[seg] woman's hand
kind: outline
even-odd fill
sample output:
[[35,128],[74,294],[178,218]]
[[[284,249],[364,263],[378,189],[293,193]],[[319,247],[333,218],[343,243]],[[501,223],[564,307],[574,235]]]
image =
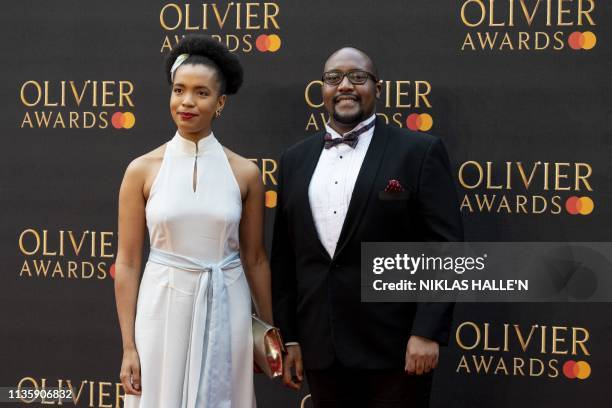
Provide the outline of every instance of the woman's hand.
[[134,349],[124,351],[120,375],[121,381],[126,394],[137,395],[141,395],[140,378],[140,364],[138,352]]

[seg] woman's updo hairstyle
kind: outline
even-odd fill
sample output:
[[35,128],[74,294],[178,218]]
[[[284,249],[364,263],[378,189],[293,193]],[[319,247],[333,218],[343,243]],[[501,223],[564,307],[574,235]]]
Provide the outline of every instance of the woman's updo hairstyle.
[[190,64],[194,65],[201,64],[216,70],[219,83],[219,94],[236,94],[243,82],[243,69],[238,59],[234,54],[230,52],[226,46],[208,36],[200,34],[190,34],[181,39],[169,54],[166,59],[166,71],[168,82],[172,84],[172,78],[171,69],[178,56],[182,54],[189,54],[189,57],[180,65]]

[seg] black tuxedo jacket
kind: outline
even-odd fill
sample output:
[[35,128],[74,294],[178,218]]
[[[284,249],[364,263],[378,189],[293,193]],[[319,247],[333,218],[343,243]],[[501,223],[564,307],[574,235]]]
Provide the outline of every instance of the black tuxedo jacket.
[[[329,367],[336,357],[346,367],[369,369],[399,368],[404,366],[407,340],[413,334],[432,339],[443,345],[448,341],[453,305],[442,303],[361,303],[360,298],[360,242],[463,241],[463,230],[456,192],[446,150],[438,137],[389,126],[378,117],[374,134],[358,176],[334,256],[330,257],[319,240],[309,204],[308,187],[323,147],[323,133],[319,132],[286,150],[280,159],[277,202],[271,260],[274,319],[286,342],[300,342],[306,369],[323,369]],[[391,200],[380,194],[392,179],[398,180],[407,192]]]

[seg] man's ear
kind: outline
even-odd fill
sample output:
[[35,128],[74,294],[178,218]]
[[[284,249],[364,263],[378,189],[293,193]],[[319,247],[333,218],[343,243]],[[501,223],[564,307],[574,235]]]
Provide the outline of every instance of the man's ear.
[[377,100],[379,100],[381,95],[382,90],[383,80],[381,79],[377,81],[375,87],[376,85],[376,91],[375,95]]

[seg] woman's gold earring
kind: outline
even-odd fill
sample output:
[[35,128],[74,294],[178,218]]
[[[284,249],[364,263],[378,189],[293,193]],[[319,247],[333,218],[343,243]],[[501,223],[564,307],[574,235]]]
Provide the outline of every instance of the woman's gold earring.
[[221,110],[217,110],[215,114],[215,117],[218,118],[221,116]]

